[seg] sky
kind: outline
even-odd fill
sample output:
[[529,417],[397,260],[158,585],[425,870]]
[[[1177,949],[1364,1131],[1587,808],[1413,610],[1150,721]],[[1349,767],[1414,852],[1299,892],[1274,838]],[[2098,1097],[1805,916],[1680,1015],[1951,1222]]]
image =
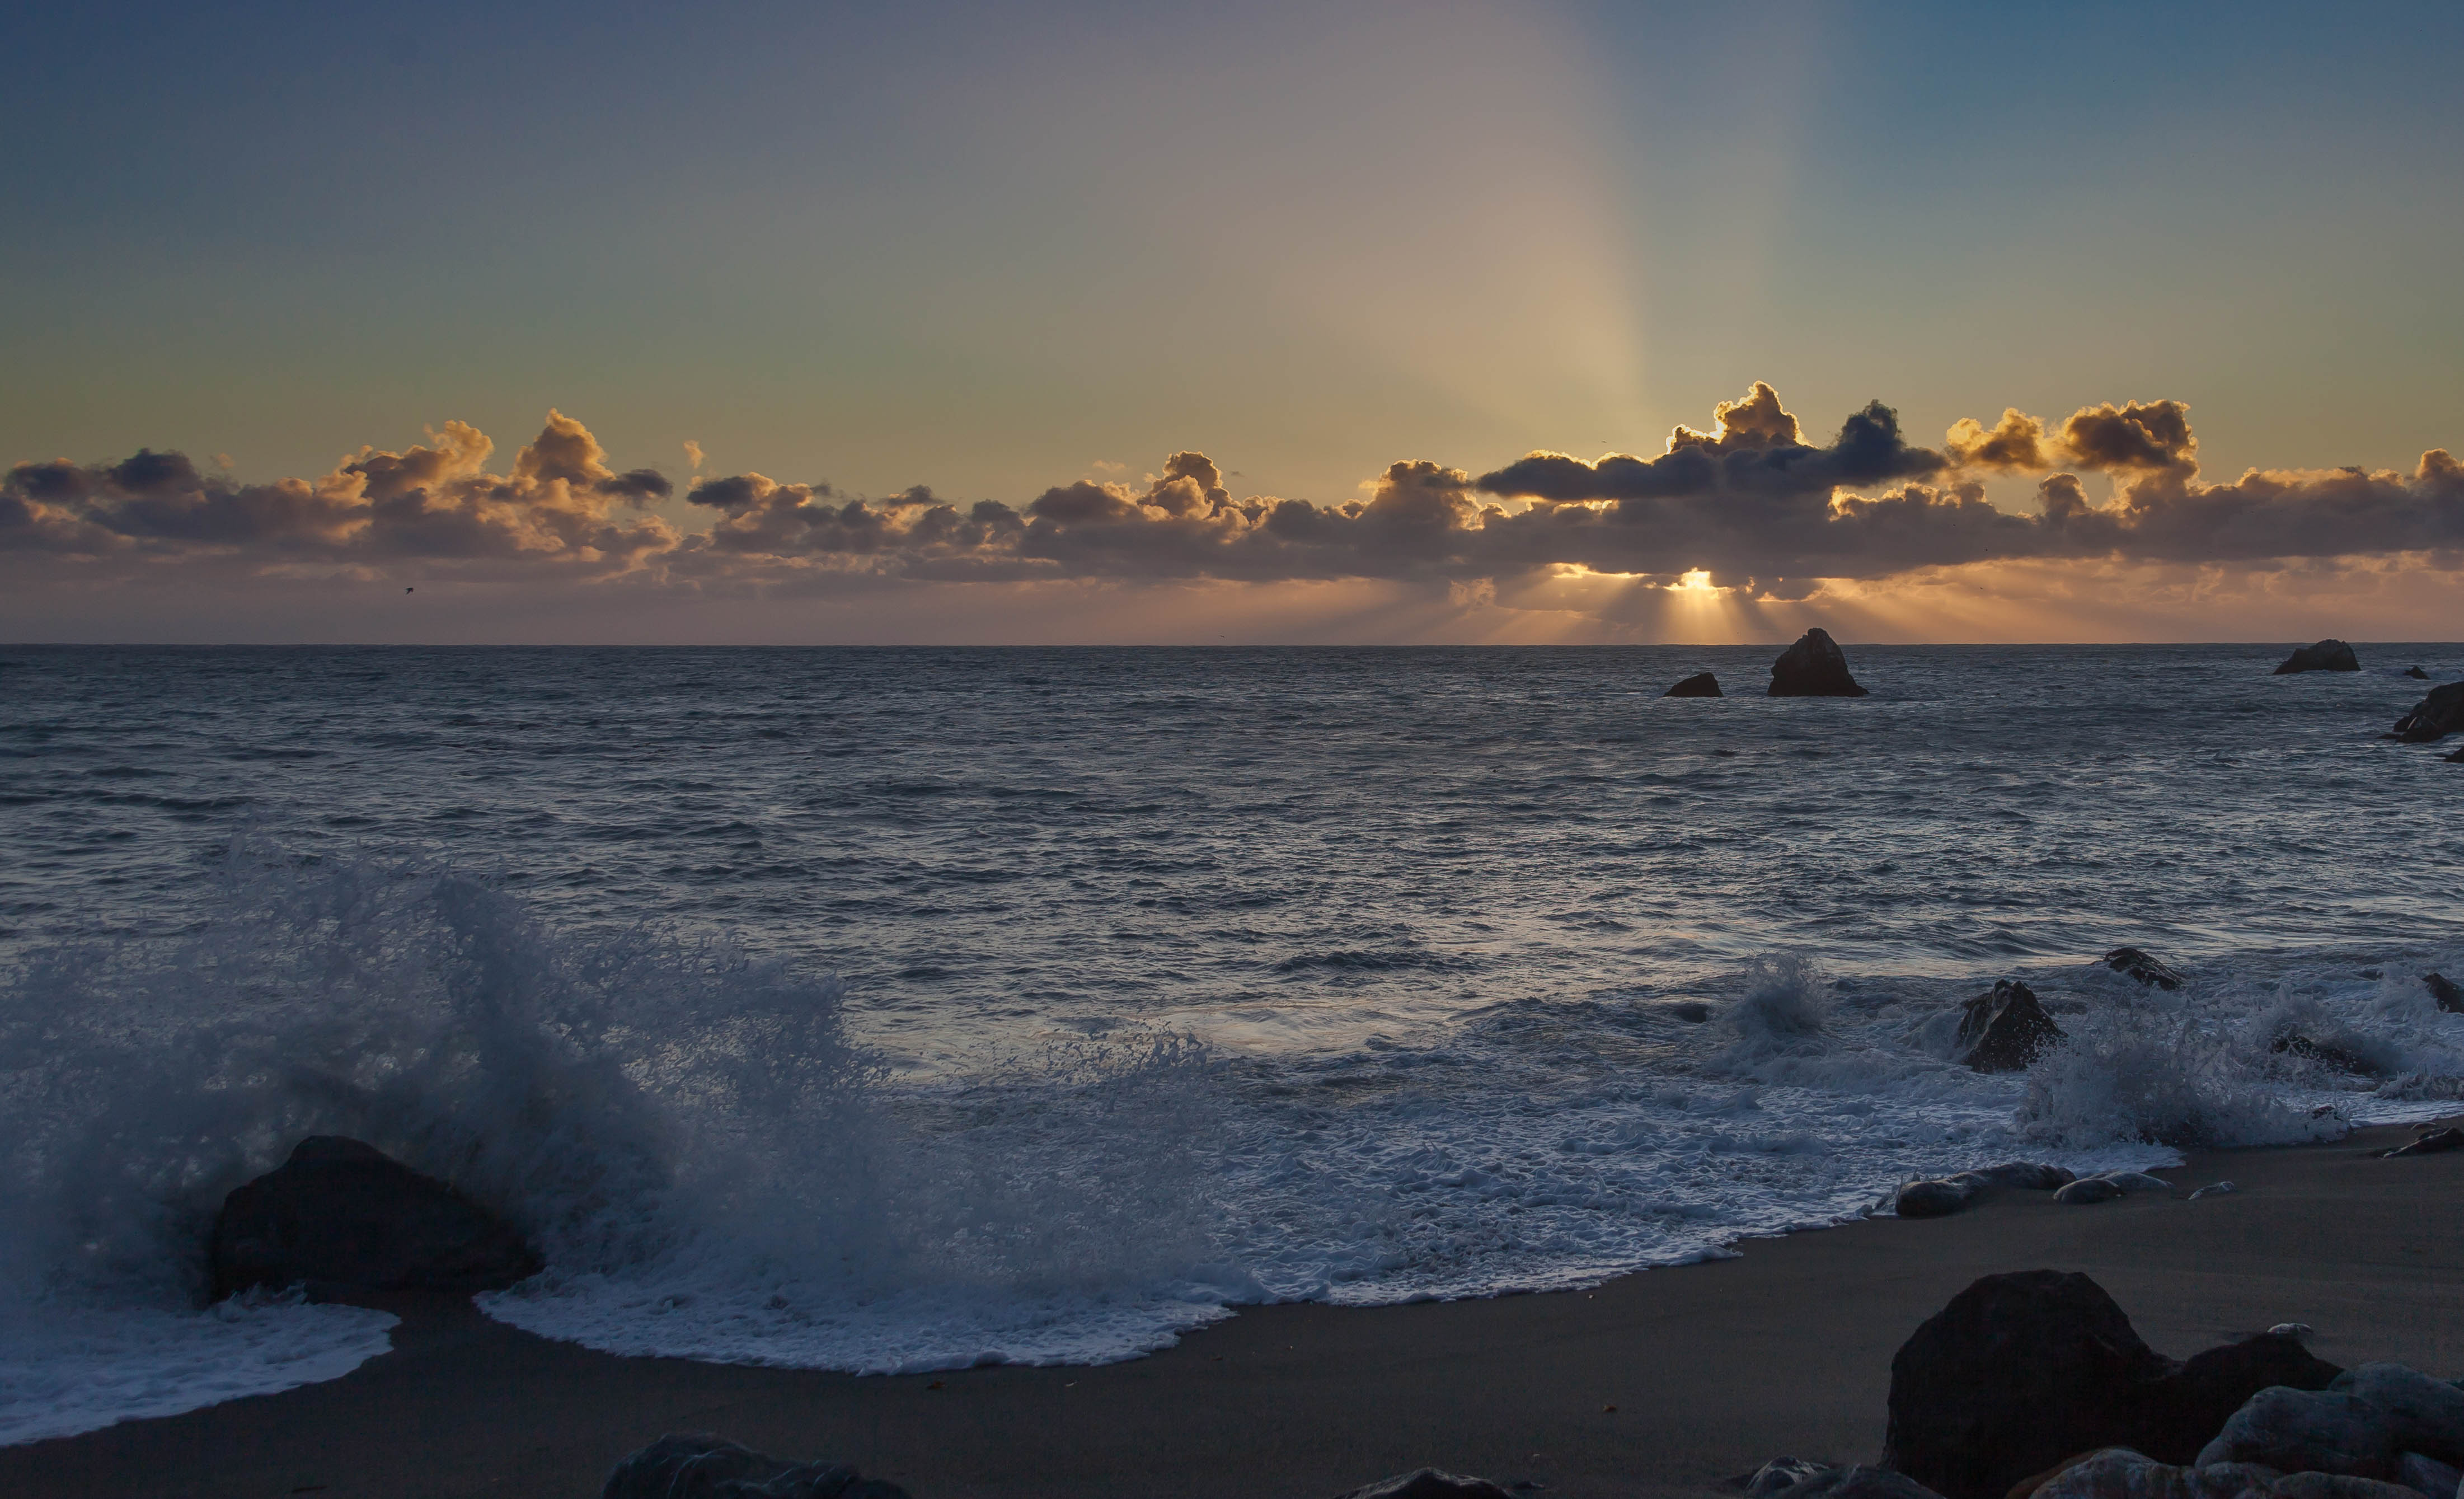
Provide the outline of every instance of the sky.
[[2449,639],[2464,538],[2464,310],[2454,269],[2464,235],[2464,8],[2227,5],[562,6],[23,6],[0,21],[11,75],[0,182],[0,640],[863,643],[1780,641],[1816,623],[1847,641]]

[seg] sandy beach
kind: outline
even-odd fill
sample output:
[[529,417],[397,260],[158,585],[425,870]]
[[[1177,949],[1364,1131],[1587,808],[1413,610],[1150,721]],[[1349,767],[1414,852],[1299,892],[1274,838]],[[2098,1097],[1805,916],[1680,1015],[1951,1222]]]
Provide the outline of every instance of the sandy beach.
[[1883,1444],[1889,1357],[1913,1328],[1979,1274],[2041,1267],[2086,1271],[2111,1290],[2153,1347],[2177,1357],[2285,1320],[2315,1326],[2314,1352],[2339,1363],[2391,1357],[2446,1377],[2464,1367],[2464,1153],[2388,1161],[2369,1156],[2410,1131],[2376,1129],[2323,1147],[2208,1153],[2162,1175],[2185,1187],[2230,1178],[2240,1190],[2196,1202],[2144,1198],[2076,1208],[2020,1192],[1947,1221],[1881,1221],[1745,1245],[1742,1258],[1628,1276],[1590,1291],[1374,1309],[1292,1305],[1247,1310],[1157,1356],[1099,1368],[988,1368],[935,1376],[868,1378],[610,1356],[524,1334],[451,1299],[400,1302],[394,1350],[338,1381],[0,1451],[0,1492],[34,1499],[113,1493],[373,1496],[594,1495],[616,1460],[667,1430],[708,1430],[778,1454],[848,1461],[926,1499],[1133,1493],[1329,1495],[1423,1464],[1542,1487],[1548,1496],[1698,1493],[1776,1454],[1871,1461]]

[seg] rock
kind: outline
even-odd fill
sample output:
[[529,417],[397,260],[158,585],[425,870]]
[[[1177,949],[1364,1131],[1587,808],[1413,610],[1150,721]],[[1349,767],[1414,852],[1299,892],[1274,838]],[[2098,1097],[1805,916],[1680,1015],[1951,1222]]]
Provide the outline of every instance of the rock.
[[2460,748],[2441,758],[2443,762],[2464,763],[2464,748]]
[[422,1290],[465,1292],[507,1288],[541,1269],[541,1261],[517,1231],[448,1185],[407,1167],[363,1142],[335,1136],[312,1136],[300,1141],[283,1166],[229,1193],[214,1225],[209,1253],[216,1299],[250,1287],[319,1283],[364,1290]]
[[1678,1020],[1691,1024],[1705,1024],[1711,1018],[1711,1008],[1706,1003],[1696,1001],[1678,1002],[1668,1006],[1668,1013]]
[[2194,1201],[2212,1196],[2231,1194],[2237,1190],[2235,1183],[2228,1179],[2202,1186],[2190,1192],[2186,1200]]
[[1932,1489],[1888,1466],[1856,1466],[1825,1469],[1780,1492],[1787,1499],[1944,1499]]
[[2435,1001],[2440,1010],[2451,1012],[2464,1012],[2464,988],[2435,971],[2424,974],[2423,982]]
[[1903,1218],[1928,1218],[1947,1216],[1980,1200],[1994,1188],[2007,1187],[2030,1190],[2054,1190],[2074,1179],[2066,1169],[2042,1163],[2009,1162],[1947,1178],[1913,1181],[1903,1185],[1893,1197],[1894,1211]]
[[1868,692],[1853,679],[1840,649],[1821,628],[1811,628],[1774,661],[1768,696],[1864,696]]
[[1511,1499],[1507,1490],[1492,1482],[1427,1467],[1348,1491],[1338,1499]]
[[[2464,1463],[2464,1391],[2396,1362],[2373,1362],[2358,1365],[2334,1381],[2331,1388],[2362,1398],[2384,1412],[2393,1425],[2396,1444],[2401,1451],[2415,1453],[2447,1465]],[[2456,1480],[2447,1486],[2450,1496],[2456,1490]]]
[[2387,1413],[2360,1396],[2341,1391],[2302,1390],[2279,1386],[2260,1390],[2236,1410],[2198,1456],[2199,1466],[2220,1462],[2257,1463],[2290,1473],[2318,1472],[2384,1480],[2394,1476],[2399,1448],[2395,1425]]
[[2269,1484],[2264,1491],[2265,1499],[2414,1499],[2413,1491],[2401,1486],[2362,1477],[2316,1472],[2287,1473]]
[[2308,1324],[2296,1322],[2286,1322],[2274,1325],[2267,1330],[2268,1335],[2291,1337],[2299,1340],[2305,1340],[2314,1334],[2315,1330]]
[[1971,1185],[1946,1179],[1927,1179],[1906,1183],[1900,1188],[1894,1199],[1894,1210],[1899,1217],[1910,1219],[1933,1218],[1950,1215],[1969,1205],[1978,1195]]
[[2464,728],[2464,680],[2434,688],[2404,716],[2393,725],[2389,736],[2405,742],[2431,742]]
[[2209,1350],[2189,1357],[2168,1379],[2163,1400],[2152,1406],[2149,1424],[2142,1430],[2142,1448],[2186,1464],[2198,1457],[2207,1444],[2257,1391],[2279,1387],[2299,1391],[2325,1389],[2342,1375],[2339,1367],[2312,1356],[2298,1337],[2268,1333]]
[[2343,1047],[2289,1031],[2277,1036],[2270,1046],[2271,1052],[2317,1062],[2340,1070],[2365,1076],[2381,1076],[2384,1069],[2374,1061]]
[[2382,1157],[2410,1157],[2448,1152],[2464,1146],[2464,1129],[2449,1128],[2444,1130],[2424,1133],[2409,1144],[2377,1153]]
[[1678,682],[1661,695],[1666,697],[1702,697],[1716,698],[1724,695],[1714,673],[1707,671],[1691,675]]
[[2430,680],[2428,672],[2416,665],[2408,669],[2403,674],[2408,677],[2422,680]]
[[2398,1459],[2397,1483],[2433,1499],[2452,1499],[2464,1489],[2464,1471],[2417,1452],[2403,1452]]
[[2085,1205],[2110,1201],[2126,1195],[2126,1190],[2117,1183],[2101,1177],[2079,1179],[2056,1192],[2055,1201],[2068,1205]]
[[2118,1170],[2099,1174],[2099,1179],[2110,1181],[2129,1194],[2152,1193],[2172,1194],[2175,1189],[2171,1184],[2155,1176],[2143,1172]]
[[864,1479],[853,1467],[818,1462],[799,1465],[773,1458],[711,1435],[669,1434],[620,1461],[602,1490],[602,1499],[909,1499],[904,1489],[891,1483]]
[[2025,1069],[2045,1048],[2062,1040],[2064,1034],[2023,981],[1998,980],[1991,992],[1965,1003],[1957,1035],[1959,1044],[1968,1048],[1967,1061],[1972,1069],[1984,1073]]
[[2167,990],[2180,989],[2186,981],[2182,975],[2140,949],[2125,946],[2109,952],[2102,959],[2107,966],[2144,983]]
[[2276,669],[2273,674],[2289,674],[2316,671],[2358,672],[2360,664],[2351,647],[2341,640],[2325,639],[2309,646],[2296,649],[2286,660]]
[[1774,1499],[1777,1494],[1808,1479],[1831,1470],[1832,1465],[1793,1457],[1780,1457],[1768,1462],[1738,1485],[1748,1499]]
[[2022,1477],[2045,1472],[2067,1456],[2123,1445],[2165,1463],[2188,1463],[2231,1414],[2259,1389],[2290,1380],[2316,1388],[2338,1377],[2337,1367],[2312,1358],[2291,1338],[2260,1337],[2208,1352],[2179,1366],[2147,1347],[2101,1287],[2082,1274],[2037,1270],[1982,1277],[1917,1330],[1893,1358],[1884,1463],[1953,1499],[1999,1499]]

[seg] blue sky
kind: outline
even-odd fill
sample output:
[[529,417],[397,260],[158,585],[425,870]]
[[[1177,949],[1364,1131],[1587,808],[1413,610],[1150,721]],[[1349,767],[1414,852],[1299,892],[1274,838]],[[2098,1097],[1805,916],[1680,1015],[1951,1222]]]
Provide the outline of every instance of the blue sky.
[[[0,26],[11,79],[0,163],[0,461],[109,462],[143,447],[227,457],[240,479],[319,475],[364,444],[398,450],[454,419],[516,447],[555,408],[586,422],[615,469],[660,468],[678,485],[662,512],[691,530],[689,439],[716,473],[1025,505],[1049,485],[1153,474],[1175,450],[1203,450],[1233,492],[1343,503],[1398,458],[1491,471],[1529,449],[1648,453],[1761,379],[1820,437],[1877,398],[1923,443],[1958,418],[2164,399],[2189,404],[2205,474],[2348,465],[2400,470],[2464,436],[2464,311],[2453,284],[2464,209],[2464,112],[2454,100],[2464,11],[2451,6],[1893,6],[1719,7],[152,7],[23,8]],[[1994,503],[2027,509],[2028,488],[1995,476]]]

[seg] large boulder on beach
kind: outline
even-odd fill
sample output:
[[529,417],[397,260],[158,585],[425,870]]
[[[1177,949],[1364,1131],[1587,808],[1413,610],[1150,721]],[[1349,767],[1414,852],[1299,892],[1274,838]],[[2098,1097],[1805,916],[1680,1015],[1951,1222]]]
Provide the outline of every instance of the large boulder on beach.
[[2393,1361],[2360,1364],[2334,1380],[2329,1389],[2364,1399],[2385,1413],[2392,1426],[2399,1450],[2421,1454],[2448,1465],[2464,1465],[2464,1390]]
[[2335,1390],[2304,1390],[2279,1386],[2259,1390],[2230,1416],[2219,1432],[2198,1453],[2199,1466],[2223,1462],[2254,1463],[2286,1471],[2340,1474],[2387,1481],[2396,1476],[2401,1446],[2395,1423],[2387,1412],[2358,1395]]
[[1953,1499],[2002,1499],[2014,1484],[2080,1453],[2123,1445],[2165,1463],[2189,1463],[2232,1414],[2259,1390],[2277,1383],[2321,1388],[2342,1371],[2308,1355],[2296,1338],[2265,1334],[2178,1364],[2146,1346],[2107,1292],[2082,1273],[2036,1270],[1982,1277],[1919,1328],[1893,1358],[1884,1463]]
[[1696,697],[1718,698],[1724,695],[1715,674],[1707,670],[1691,675],[1676,683],[1661,695],[1667,697]]
[[2405,742],[2431,742],[2464,728],[2464,680],[2436,687],[2392,726],[2390,737]]
[[2271,674],[2289,674],[2317,671],[2358,672],[2361,668],[2355,653],[2349,645],[2340,640],[2326,639],[2306,647],[2298,648]]
[[1768,695],[1867,696],[1867,691],[1853,679],[1840,648],[1821,628],[1815,628],[1808,630],[1774,661]]
[[714,1436],[695,1434],[669,1434],[621,1460],[602,1489],[602,1499],[909,1499],[898,1485],[863,1478],[853,1466],[818,1462],[800,1464],[769,1456]]
[[355,1139],[313,1135],[300,1141],[281,1167],[229,1193],[213,1226],[209,1268],[216,1298],[253,1287],[323,1286],[357,1290],[416,1290],[462,1292],[507,1288],[541,1269],[541,1261],[517,1231],[462,1194]]
[[2047,1047],[2061,1041],[2065,1036],[2027,985],[2019,981],[1998,980],[1991,992],[1965,1003],[1957,1036],[1958,1044],[1965,1048],[1967,1064],[1979,1072],[2024,1070]]
[[1393,1477],[1341,1494],[1337,1499],[1513,1499],[1507,1489],[1489,1481],[1425,1466],[1409,1473]]

